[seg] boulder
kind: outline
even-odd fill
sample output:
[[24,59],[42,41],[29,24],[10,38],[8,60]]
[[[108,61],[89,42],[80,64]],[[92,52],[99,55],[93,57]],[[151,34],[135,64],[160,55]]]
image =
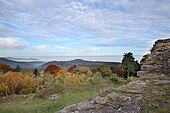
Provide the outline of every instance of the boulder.
[[140,76],[138,77],[146,75],[148,72],[146,71],[139,71],[137,72],[137,76]]
[[142,65],[141,68],[142,71],[148,71],[149,72],[154,70],[154,66],[152,65]]

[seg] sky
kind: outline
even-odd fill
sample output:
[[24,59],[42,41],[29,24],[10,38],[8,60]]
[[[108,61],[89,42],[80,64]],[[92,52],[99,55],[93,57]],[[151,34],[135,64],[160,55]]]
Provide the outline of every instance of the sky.
[[159,39],[170,38],[170,0],[0,0],[0,57],[29,57],[52,56],[89,56],[112,55],[122,55],[126,52],[132,52],[136,55],[142,55],[147,54],[156,40]]

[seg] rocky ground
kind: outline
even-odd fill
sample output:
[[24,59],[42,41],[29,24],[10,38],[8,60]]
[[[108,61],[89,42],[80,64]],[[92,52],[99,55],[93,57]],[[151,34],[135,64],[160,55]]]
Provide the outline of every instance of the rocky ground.
[[170,76],[162,74],[159,74],[151,73],[137,79],[137,80],[130,82],[127,84],[112,89],[108,91],[104,91],[101,95],[89,100],[76,104],[66,107],[62,110],[55,113],[166,113],[170,112]]

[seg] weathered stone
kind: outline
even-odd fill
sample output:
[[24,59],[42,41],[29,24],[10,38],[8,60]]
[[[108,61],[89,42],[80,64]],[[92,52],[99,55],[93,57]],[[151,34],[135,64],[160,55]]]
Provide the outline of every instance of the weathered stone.
[[142,71],[149,71],[147,72],[152,71],[154,70],[154,66],[152,65],[142,65],[141,68]]
[[170,81],[168,80],[154,80],[155,83],[154,84],[158,85],[161,84],[159,85],[164,84],[170,83]]
[[143,99],[143,98],[142,94],[136,94],[131,96],[131,101],[133,102],[137,102],[139,100]]
[[127,86],[134,87],[142,88],[143,87],[147,87],[146,83],[142,81],[136,80],[138,81],[134,81],[127,84]]
[[118,94],[114,93],[110,93],[112,94],[108,94],[106,97],[111,100],[114,101],[115,101],[118,96]]
[[145,65],[153,65],[154,62],[152,61],[147,61],[146,60]]
[[138,106],[130,105],[126,107],[119,108],[119,111],[123,111],[123,113],[140,113],[141,112],[141,108]]
[[103,97],[97,96],[98,97],[94,98],[95,103],[98,104],[105,104],[107,99],[107,97]]
[[[153,71],[156,72],[154,71],[159,72],[170,73],[170,39],[166,39],[162,40],[157,40],[151,50],[151,54],[149,54],[148,58],[146,60],[145,64],[141,66],[141,71],[145,71],[149,72]],[[139,72],[138,75],[142,75],[144,73]]]
[[79,103],[78,107],[77,105],[77,110],[80,110],[78,111],[82,110],[86,110],[91,109],[95,107],[90,101],[87,101]]
[[140,76],[138,77],[146,75],[148,72],[146,71],[139,71],[137,72],[137,76]]

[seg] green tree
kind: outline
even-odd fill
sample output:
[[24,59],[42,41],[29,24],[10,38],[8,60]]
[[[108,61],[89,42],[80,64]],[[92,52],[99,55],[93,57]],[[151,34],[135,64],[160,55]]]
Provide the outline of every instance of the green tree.
[[20,72],[21,70],[20,66],[18,64],[14,70],[14,72]]
[[110,68],[113,74],[114,72],[115,74],[116,68],[115,66],[111,66]]
[[108,77],[110,77],[112,73],[111,69],[110,68],[110,67],[103,65],[99,65],[101,66],[97,67],[97,71],[100,72],[103,78]]
[[39,70],[36,68],[33,70],[33,73],[36,79],[39,75],[40,76]]
[[140,63],[138,63],[137,59],[135,62],[135,76],[137,76],[137,71],[140,71],[141,70],[141,66]]
[[125,69],[125,74],[124,75],[125,79],[130,76],[135,74],[136,72],[136,62],[133,60],[136,58],[133,57],[133,53],[129,52],[130,53],[124,53],[122,61],[123,68]]

